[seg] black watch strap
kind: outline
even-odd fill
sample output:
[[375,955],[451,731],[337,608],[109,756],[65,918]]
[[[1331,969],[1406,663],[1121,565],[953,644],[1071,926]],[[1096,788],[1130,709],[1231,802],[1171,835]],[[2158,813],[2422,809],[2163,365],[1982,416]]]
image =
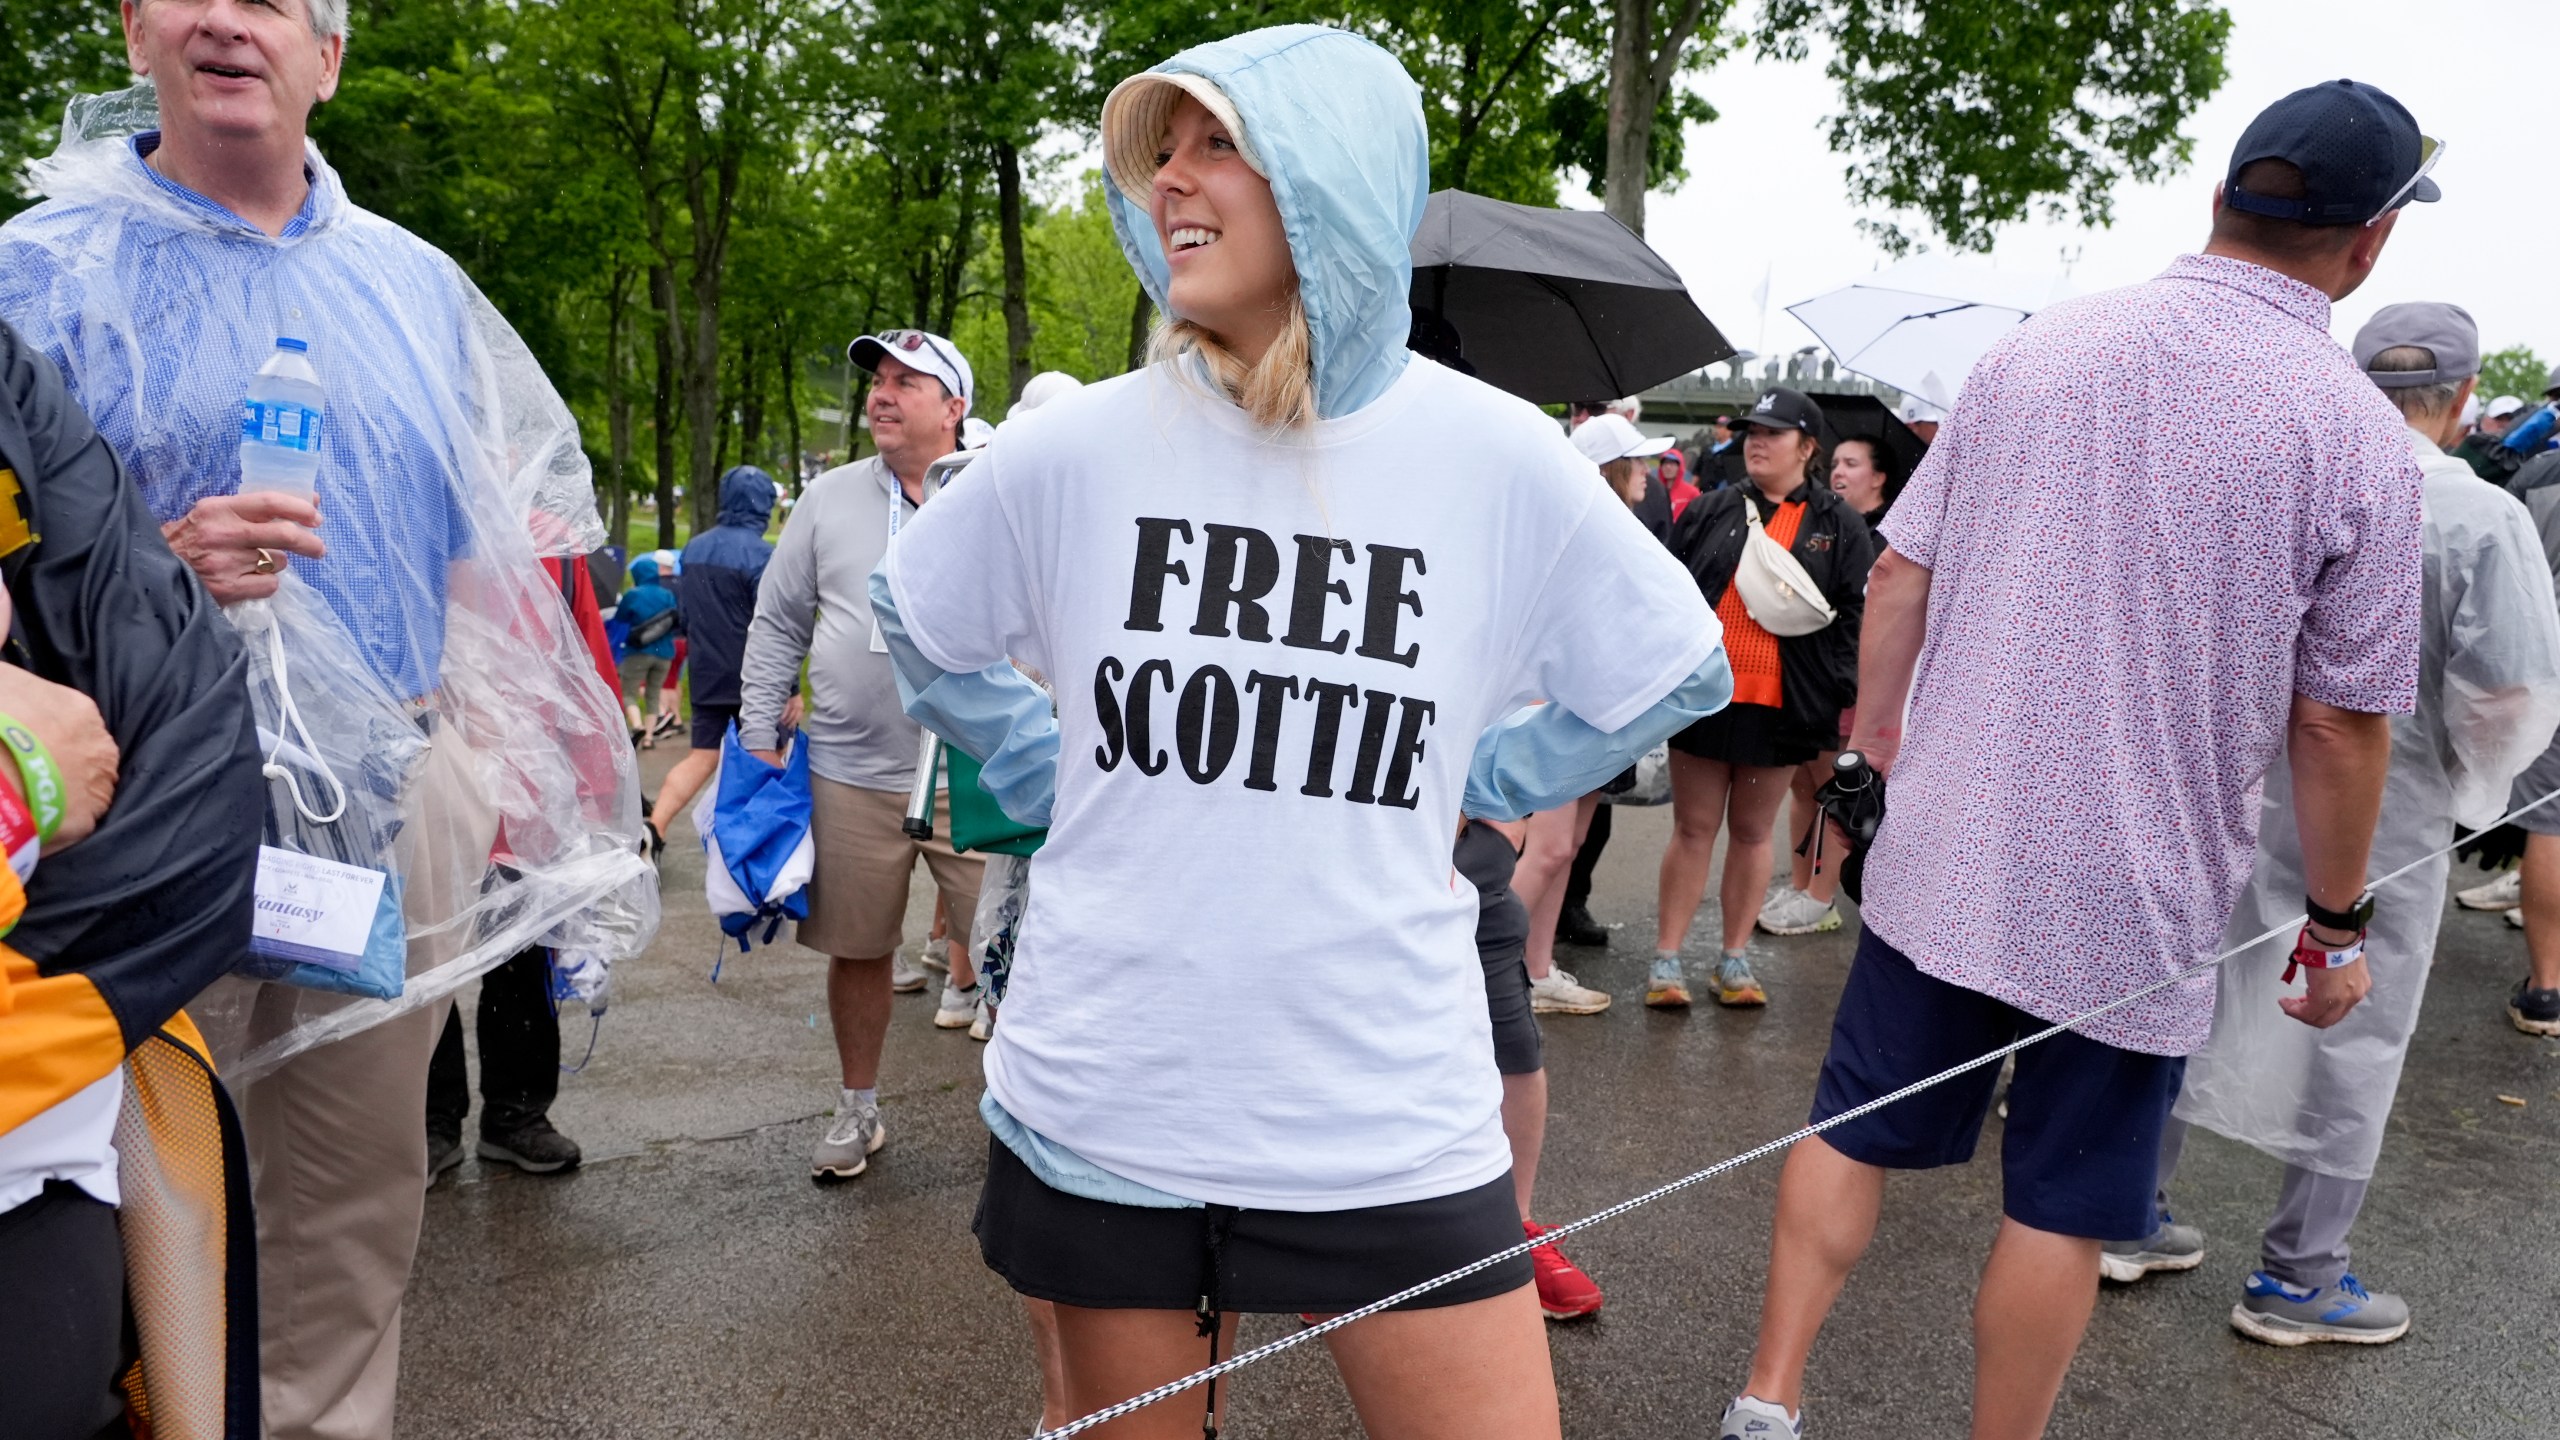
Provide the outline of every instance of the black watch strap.
[[2371,891],[2367,890],[2360,894],[2347,910],[2341,911],[2327,909],[2315,899],[2305,895],[2307,917],[2311,924],[2327,930],[2360,934],[2365,932],[2375,911],[2375,899]]

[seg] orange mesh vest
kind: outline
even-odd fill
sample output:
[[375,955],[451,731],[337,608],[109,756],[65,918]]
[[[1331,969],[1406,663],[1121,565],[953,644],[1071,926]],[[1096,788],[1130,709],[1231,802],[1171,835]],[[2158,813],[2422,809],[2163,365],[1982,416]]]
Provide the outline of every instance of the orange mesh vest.
[[[1729,581],[1714,610],[1724,628],[1723,641],[1733,676],[1733,703],[1776,707],[1782,704],[1781,668],[1778,639],[1749,617],[1736,585]],[[1805,509],[1802,502],[1783,503],[1763,525],[1770,539],[1784,548],[1791,548]],[[1743,497],[1746,506],[1758,503],[1749,496]]]

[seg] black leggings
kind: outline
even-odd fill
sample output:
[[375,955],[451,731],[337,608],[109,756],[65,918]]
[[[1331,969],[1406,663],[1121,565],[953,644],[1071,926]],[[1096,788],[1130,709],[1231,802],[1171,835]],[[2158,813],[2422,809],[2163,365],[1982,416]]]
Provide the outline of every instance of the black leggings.
[[49,1180],[39,1195],[0,1215],[0,1276],[6,1276],[10,1298],[0,1306],[0,1416],[0,1434],[15,1440],[84,1440],[125,1433],[123,1399],[117,1383],[132,1354],[126,1323],[125,1276],[115,1210],[74,1185]]

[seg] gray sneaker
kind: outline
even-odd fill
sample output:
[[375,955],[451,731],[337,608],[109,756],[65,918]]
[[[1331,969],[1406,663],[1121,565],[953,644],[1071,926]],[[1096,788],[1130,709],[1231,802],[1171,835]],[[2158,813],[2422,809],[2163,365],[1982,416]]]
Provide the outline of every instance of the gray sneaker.
[[1799,1440],[1803,1433],[1801,1413],[1790,1419],[1783,1407],[1747,1395],[1735,1399],[1724,1413],[1717,1440]]
[[922,991],[929,985],[931,977],[918,961],[901,949],[894,954],[891,976],[891,988],[894,993],[902,994]]
[[2100,1261],[2103,1278],[2120,1283],[2133,1283],[2152,1273],[2190,1270],[2200,1265],[2204,1257],[2204,1238],[2197,1228],[2176,1224],[2164,1210],[2160,1224],[2153,1234],[2139,1241],[2107,1242],[2102,1248]]
[[2383,1344],[2399,1339],[2409,1331],[2411,1320],[2407,1303],[2396,1295],[2368,1292],[2353,1274],[2344,1275],[2335,1285],[2303,1292],[2259,1271],[2248,1276],[2242,1301],[2230,1313],[2234,1330],[2268,1344],[2291,1347],[2324,1342]]
[[966,1029],[973,1023],[983,991],[982,987],[974,984],[965,989],[955,986],[946,978],[944,982],[938,1006],[933,1022],[938,1029]]
[[861,1174],[867,1167],[867,1157],[885,1144],[885,1129],[876,1105],[842,1105],[815,1149],[812,1162],[813,1179],[851,1179]]

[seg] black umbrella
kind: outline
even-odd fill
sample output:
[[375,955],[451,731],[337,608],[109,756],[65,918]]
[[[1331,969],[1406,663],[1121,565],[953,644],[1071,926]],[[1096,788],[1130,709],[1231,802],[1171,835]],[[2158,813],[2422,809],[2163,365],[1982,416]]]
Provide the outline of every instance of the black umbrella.
[[1675,271],[1638,237],[1605,213],[1519,206],[1453,190],[1433,193],[1412,244],[1413,348],[1535,403],[1626,397],[1736,353],[1689,296]]
[[1827,450],[1846,438],[1874,439],[1883,447],[1894,474],[1907,482],[1929,447],[1876,396],[1861,394],[1823,394],[1812,397],[1822,410],[1826,424],[1821,438]]

